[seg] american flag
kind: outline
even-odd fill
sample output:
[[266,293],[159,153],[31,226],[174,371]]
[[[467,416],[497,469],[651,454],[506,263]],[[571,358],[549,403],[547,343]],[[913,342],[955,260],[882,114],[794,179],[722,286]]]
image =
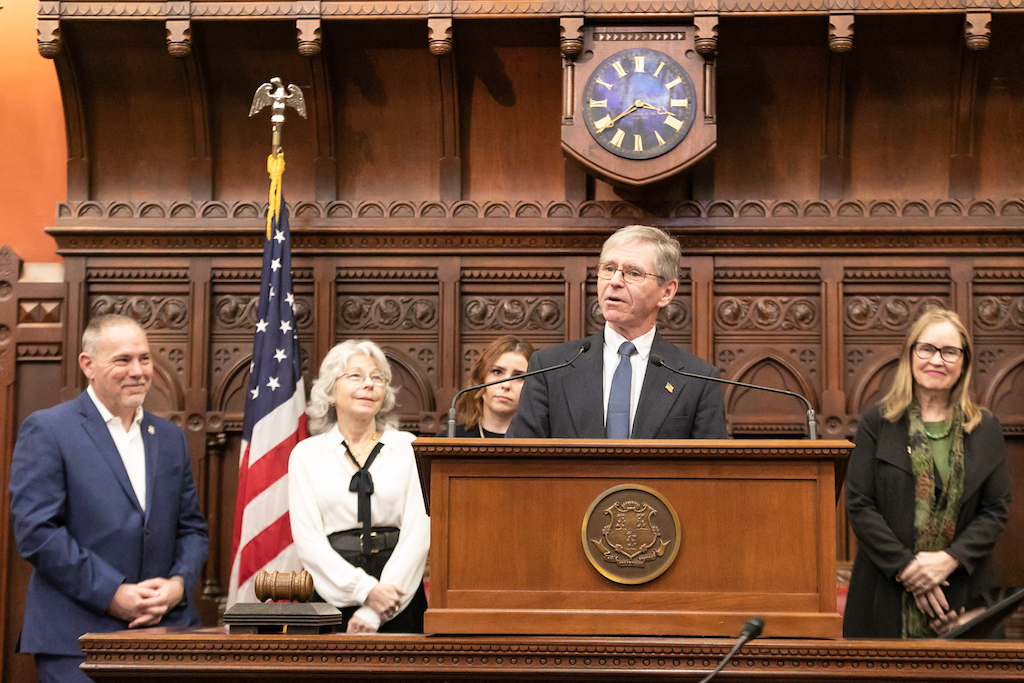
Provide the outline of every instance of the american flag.
[[264,248],[260,290],[251,370],[246,403],[232,546],[232,564],[229,588],[228,606],[238,602],[256,602],[253,585],[258,570],[299,571],[301,566],[292,542],[288,509],[287,473],[290,454],[296,444],[308,436],[304,383],[302,378],[290,263],[290,238],[287,207],[282,198],[276,219],[272,210]]

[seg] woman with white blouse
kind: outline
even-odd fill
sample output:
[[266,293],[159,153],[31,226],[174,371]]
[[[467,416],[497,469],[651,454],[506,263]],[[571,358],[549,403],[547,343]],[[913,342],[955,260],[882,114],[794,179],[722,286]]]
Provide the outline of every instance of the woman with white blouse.
[[395,405],[396,390],[391,385],[391,368],[381,348],[371,341],[350,340],[335,346],[326,356],[312,387],[308,414],[311,437],[299,443],[292,452],[289,465],[290,520],[293,539],[304,568],[312,575],[317,594],[325,601],[341,609],[346,618],[347,633],[422,632],[426,600],[422,582],[429,546],[429,527],[412,446],[414,435],[396,430],[396,420],[387,416]]

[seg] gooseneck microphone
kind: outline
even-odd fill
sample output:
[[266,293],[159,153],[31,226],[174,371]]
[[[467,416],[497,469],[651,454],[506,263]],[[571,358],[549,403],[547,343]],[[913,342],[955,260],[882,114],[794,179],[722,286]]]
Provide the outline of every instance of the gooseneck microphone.
[[767,391],[792,396],[801,400],[807,406],[807,413],[806,418],[809,438],[813,441],[817,439],[815,414],[810,402],[806,397],[794,392],[777,388],[757,385],[715,377],[686,372],[673,368],[665,363],[664,359],[660,355],[652,353],[649,357],[649,361],[652,365],[663,367],[676,374],[688,377],[739,386],[747,388]]
[[458,392],[454,397],[448,414],[447,427],[447,438],[455,437],[456,419],[456,402],[462,394],[505,382],[524,379],[528,377],[563,368],[570,365],[591,348],[591,342],[588,338],[580,342],[580,348],[573,358],[561,364],[521,374],[466,388]]
[[765,624],[764,620],[758,616],[753,616],[745,622],[737,641],[725,657],[724,657],[713,671],[700,681],[700,683],[706,683],[716,676],[739,650],[746,643],[760,636]]

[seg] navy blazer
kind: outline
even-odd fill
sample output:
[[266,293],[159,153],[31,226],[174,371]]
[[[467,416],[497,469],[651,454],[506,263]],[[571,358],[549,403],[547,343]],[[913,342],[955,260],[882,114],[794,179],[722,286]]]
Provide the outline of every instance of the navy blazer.
[[[512,438],[605,438],[603,386],[603,329],[590,338],[591,348],[570,366],[526,379],[520,398],[518,412],[505,437]],[[665,368],[648,365],[636,411],[631,436],[636,439],[726,439],[727,435],[723,394],[719,383],[679,376]],[[720,376],[717,368],[697,357],[676,347],[656,332],[651,352],[662,356],[668,365],[680,370],[715,377]],[[572,359],[580,348],[581,340],[546,348],[533,354],[529,362],[528,371],[554,366]]]
[[108,429],[86,391],[75,399],[32,414],[22,423],[13,455],[9,487],[13,528],[19,554],[34,566],[28,586],[19,651],[43,654],[81,656],[77,641],[86,632],[106,632],[128,628],[127,623],[105,612],[120,585],[157,577],[182,576],[185,586],[184,600],[165,614],[159,626],[199,625],[198,613],[190,598],[207,554],[208,539],[205,521],[200,510],[185,437],[180,428],[145,411],[141,425],[146,465],[146,508],[142,510]]

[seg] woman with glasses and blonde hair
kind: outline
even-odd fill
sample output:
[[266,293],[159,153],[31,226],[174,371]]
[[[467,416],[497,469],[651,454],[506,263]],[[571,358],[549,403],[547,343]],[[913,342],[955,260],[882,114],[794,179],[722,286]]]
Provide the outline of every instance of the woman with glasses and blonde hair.
[[307,413],[311,437],[296,445],[290,456],[288,484],[291,531],[299,558],[312,577],[318,597],[342,610],[348,633],[396,632],[422,633],[426,600],[422,582],[429,546],[429,527],[412,446],[414,435],[396,430],[396,420],[388,415],[397,402],[390,366],[381,348],[374,342],[350,340],[334,346],[324,359],[312,388]]
[[[523,380],[512,380],[462,394],[456,402],[457,425],[455,437],[503,438],[512,420],[518,412],[519,399],[523,384]],[[534,350],[531,343],[516,336],[505,335],[490,343],[474,362],[471,369],[471,386],[482,384],[523,374],[527,371],[527,364]],[[447,431],[442,431],[438,436],[445,436]]]
[[844,619],[845,637],[896,638],[933,637],[992,586],[993,578],[989,555],[1007,520],[1010,497],[1008,464],[999,420],[975,404],[970,396],[973,354],[969,336],[958,316],[949,310],[933,309],[923,314],[912,327],[903,346],[893,385],[878,406],[861,417],[847,476],[847,510],[858,544]]

